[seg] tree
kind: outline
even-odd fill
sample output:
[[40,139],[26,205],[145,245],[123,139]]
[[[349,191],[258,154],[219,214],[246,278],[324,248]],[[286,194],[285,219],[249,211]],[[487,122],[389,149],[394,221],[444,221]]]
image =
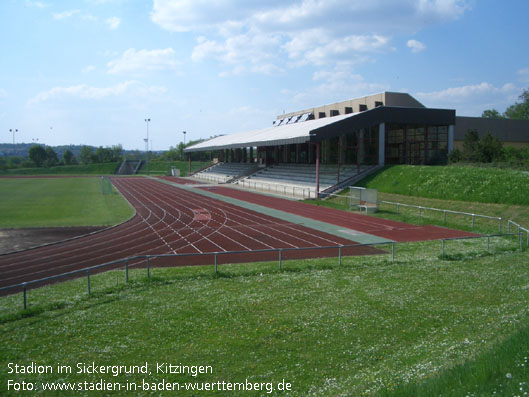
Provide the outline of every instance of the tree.
[[113,150],[107,147],[108,148],[104,148],[101,146],[96,149],[96,151],[94,157],[95,162],[100,163],[105,163],[112,162],[113,160]]
[[456,163],[462,161],[462,155],[461,151],[457,148],[456,148],[452,150],[448,156],[448,161],[451,163]]
[[42,167],[42,166],[46,160],[47,156],[46,155],[46,151],[42,146],[38,145],[34,145],[29,149],[28,154],[29,158],[34,162],[37,167]]
[[481,117],[486,118],[499,119],[503,119],[506,118],[495,109],[484,110]]
[[88,164],[93,162],[93,150],[91,147],[87,146],[82,146],[79,154],[80,160],[83,164]]
[[116,145],[112,146],[112,161],[117,162],[121,162],[123,159],[123,148],[121,144]]
[[46,159],[45,163],[47,167],[53,166],[58,164],[58,158],[57,154],[53,149],[52,147],[48,146],[46,148]]
[[72,165],[77,163],[77,161],[74,155],[71,150],[67,149],[63,154],[63,161],[65,165]]
[[477,130],[468,130],[465,135],[464,139],[463,144],[462,156],[463,160],[471,162],[476,162],[480,160],[479,145],[479,140],[480,142],[479,136]]
[[503,145],[496,136],[492,136],[489,132],[479,141],[479,160],[482,162],[490,163],[490,162],[503,160],[504,156]]
[[523,93],[518,97],[521,101],[514,104],[508,107],[504,113],[504,116],[511,119],[516,119],[529,120],[529,89],[524,89]]

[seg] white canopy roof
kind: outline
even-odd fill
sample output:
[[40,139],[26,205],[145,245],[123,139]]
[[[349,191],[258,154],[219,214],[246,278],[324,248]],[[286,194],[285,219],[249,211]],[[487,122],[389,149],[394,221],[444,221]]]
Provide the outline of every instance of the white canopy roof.
[[251,131],[219,136],[184,149],[185,152],[191,152],[215,150],[261,146],[273,146],[291,144],[304,143],[310,140],[310,133],[314,130],[354,116],[359,113],[348,114],[288,124]]

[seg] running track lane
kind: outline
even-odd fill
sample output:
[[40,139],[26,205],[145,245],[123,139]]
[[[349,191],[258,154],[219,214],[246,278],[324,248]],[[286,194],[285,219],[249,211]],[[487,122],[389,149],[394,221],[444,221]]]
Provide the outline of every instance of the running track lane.
[[[91,235],[51,245],[0,256],[0,286],[6,286],[72,271],[132,256],[151,254],[190,254],[214,252],[246,251],[264,249],[333,246],[355,244],[351,241],[265,215],[146,178],[123,178],[113,177],[111,181],[136,210],[136,215],[130,220],[116,227]],[[172,266],[213,264],[213,255],[152,259],[152,266]],[[277,260],[277,253],[224,254],[218,257],[218,263],[245,262],[264,260]],[[283,259],[337,255],[336,251],[321,250],[284,253]],[[343,255],[379,253],[375,248],[364,247],[344,250]],[[145,266],[144,260],[138,260],[130,266]],[[12,289],[9,293],[18,292]]]
[[[261,194],[254,193],[237,189],[218,186],[199,187],[198,188],[229,197],[308,218],[376,236],[400,242],[425,241],[447,238],[477,236],[477,234],[431,225],[417,226],[395,221],[383,219],[365,215],[328,208]],[[181,183],[170,178],[163,178],[174,182]]]

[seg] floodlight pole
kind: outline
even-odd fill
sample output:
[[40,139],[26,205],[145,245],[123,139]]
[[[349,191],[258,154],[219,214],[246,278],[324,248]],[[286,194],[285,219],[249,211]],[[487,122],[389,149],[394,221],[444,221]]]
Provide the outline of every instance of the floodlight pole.
[[147,171],[147,175],[149,175],[149,123],[151,120],[150,118],[146,118],[145,121],[147,125],[147,138],[145,139],[146,145],[146,155]]
[[8,131],[12,132],[13,136],[13,144],[15,144],[15,133],[18,132],[18,129],[11,129]]
[[184,146],[185,148],[186,140],[186,131],[183,131],[184,139]]

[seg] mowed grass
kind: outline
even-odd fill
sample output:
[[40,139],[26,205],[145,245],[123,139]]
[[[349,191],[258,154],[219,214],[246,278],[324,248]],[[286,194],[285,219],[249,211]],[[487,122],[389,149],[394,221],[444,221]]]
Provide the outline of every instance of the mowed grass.
[[[180,176],[187,176],[189,173],[189,165],[188,161],[171,161],[151,160],[149,163],[149,174],[154,175],[170,175],[171,168],[174,167],[180,170]],[[191,172],[195,172],[211,164],[210,162],[191,161]],[[139,172],[142,176],[147,174],[147,168],[146,163]]]
[[521,205],[529,205],[529,172],[505,169],[483,168],[468,166],[446,166],[442,167],[428,166],[414,166],[400,165],[387,167],[363,180],[360,186],[376,189],[380,192],[397,194],[409,196],[439,199],[446,199],[473,202]]
[[0,178],[0,228],[50,227],[73,226],[96,226],[113,225],[124,221],[134,215],[134,210],[114,188],[111,194],[103,195],[101,191],[101,178]]
[[33,168],[19,168],[0,171],[0,175],[13,175],[11,176],[20,175],[113,175],[116,171],[120,164],[121,163],[97,163],[95,164],[89,164],[67,165],[49,167]]
[[[88,298],[86,278],[28,291],[29,311],[22,312],[22,295],[1,298],[0,384],[5,395],[9,378],[34,383],[39,390],[41,381],[96,382],[102,379],[113,382],[184,382],[270,382],[275,385],[284,379],[293,385],[290,393],[275,391],[273,395],[311,396],[428,395],[429,390],[443,391],[442,395],[481,395],[480,377],[463,376],[467,382],[448,382],[439,387],[428,386],[418,394],[407,394],[411,387],[454,370],[461,363],[478,359],[522,333],[529,323],[527,303],[529,296],[529,252],[520,252],[516,240],[496,238],[487,253],[484,241],[451,242],[445,259],[440,259],[440,242],[398,244],[395,263],[389,255],[345,258],[340,267],[336,258],[286,262],[280,272],[276,263],[222,265],[218,277],[211,266],[169,269],[153,268],[151,280],[147,280],[145,268],[131,271],[128,286],[122,270],[91,276],[92,295]],[[25,365],[35,362],[42,365],[68,365],[76,369],[77,363],[112,365],[149,364],[152,374],[146,375],[56,374],[6,374],[9,362]],[[518,338],[519,356],[509,356],[490,383],[500,396],[527,391],[527,370],[521,365],[528,352],[529,341]],[[211,365],[213,373],[196,376],[156,373],[156,362],[193,365]],[[113,392],[112,395],[150,395],[151,391]],[[187,393],[181,395],[241,395],[246,393]],[[71,395],[71,392],[55,392],[47,395]],[[488,378],[490,371],[477,369]],[[248,395],[266,395],[262,392]]]

